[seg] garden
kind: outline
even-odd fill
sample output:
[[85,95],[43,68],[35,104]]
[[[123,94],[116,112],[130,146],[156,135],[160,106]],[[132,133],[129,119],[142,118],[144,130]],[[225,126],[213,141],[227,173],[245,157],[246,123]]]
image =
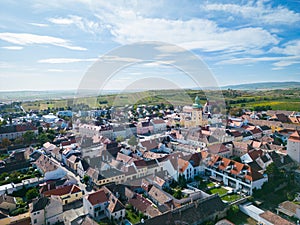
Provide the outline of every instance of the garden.
[[27,169],[23,169],[22,171],[14,171],[10,173],[5,172],[0,174],[0,186],[3,185],[11,183],[16,183],[14,184],[20,183],[24,180],[37,177],[41,177],[42,176],[40,172],[32,167],[31,167]]

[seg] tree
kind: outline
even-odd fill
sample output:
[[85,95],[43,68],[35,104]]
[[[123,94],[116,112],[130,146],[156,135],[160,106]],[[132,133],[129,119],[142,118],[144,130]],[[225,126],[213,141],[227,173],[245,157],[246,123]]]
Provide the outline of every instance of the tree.
[[38,190],[35,188],[28,190],[25,195],[27,200],[28,201],[29,201],[37,197],[39,194]]
[[270,179],[270,180],[274,179],[274,177],[278,176],[280,172],[274,163],[272,163],[268,165],[266,169],[266,173]]
[[117,142],[123,142],[124,141],[124,137],[122,136],[118,136],[116,139]]
[[186,182],[187,184],[186,178],[182,175],[180,174],[178,178],[178,184],[181,188],[185,188],[186,186]]
[[47,135],[48,134],[43,133],[37,136],[39,137],[37,138],[39,143],[42,145],[45,143],[50,141],[50,140]]
[[231,205],[229,211],[227,212],[231,215],[236,215],[239,211],[239,207],[236,205]]
[[30,145],[35,138],[35,135],[33,131],[26,131],[23,135],[24,142],[25,144],[29,144]]
[[90,178],[88,178],[90,177],[86,175],[83,177],[83,181],[86,185],[88,183]]
[[129,140],[128,139],[128,144],[132,146],[133,146],[137,145],[138,141],[137,143],[137,138],[135,136],[131,136]]
[[174,194],[172,195],[177,199],[181,199],[182,197],[182,191],[180,190],[176,190]]
[[40,126],[38,128],[38,134],[42,134],[43,132],[43,128],[44,127]]
[[2,145],[5,149],[6,148],[11,145],[11,141],[7,138],[3,138],[2,141]]

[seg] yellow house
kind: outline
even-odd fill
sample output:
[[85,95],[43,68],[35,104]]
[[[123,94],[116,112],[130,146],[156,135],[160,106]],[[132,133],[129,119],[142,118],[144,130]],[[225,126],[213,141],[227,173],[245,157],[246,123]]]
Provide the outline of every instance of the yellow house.
[[59,196],[60,199],[63,205],[69,204],[70,203],[81,199],[83,195],[82,192],[82,191],[78,186],[74,185],[68,185],[70,186],[65,186],[61,188],[50,190],[43,193],[44,196],[49,197],[53,195],[55,196]]

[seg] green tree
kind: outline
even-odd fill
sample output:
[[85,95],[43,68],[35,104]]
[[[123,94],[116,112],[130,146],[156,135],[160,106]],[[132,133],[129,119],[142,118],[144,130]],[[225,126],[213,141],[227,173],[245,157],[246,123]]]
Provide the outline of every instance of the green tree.
[[25,195],[27,200],[28,201],[29,201],[39,196],[39,193],[37,189],[35,188],[31,189],[29,189],[26,193]]
[[228,214],[232,216],[233,215],[237,215],[237,214],[239,211],[239,207],[236,205],[231,205],[229,210],[228,213]]
[[40,126],[38,128],[38,134],[42,134],[43,132],[43,128],[44,127]]
[[276,177],[278,177],[280,172],[274,163],[272,163],[268,165],[266,169],[266,173],[268,176],[270,180],[272,180]]
[[124,137],[122,136],[118,136],[116,139],[117,142],[123,142],[124,141]]
[[47,135],[48,134],[43,133],[39,135],[38,134],[38,139],[37,137],[39,144],[43,145],[45,143],[50,141],[50,140]]
[[136,137],[135,136],[131,136],[129,140],[128,139],[128,144],[132,146],[138,145],[137,144],[138,142]]
[[23,135],[24,142],[25,144],[29,144],[30,145],[33,141],[35,139],[35,135],[33,131],[26,131]]
[[90,178],[88,178],[90,177],[86,175],[83,177],[83,181],[86,185],[88,183]]
[[7,138],[3,138],[2,141],[2,145],[5,149],[6,148],[11,145],[11,141]]
[[182,197],[182,191],[180,190],[176,190],[174,194],[172,195],[177,199],[181,199]]
[[179,187],[184,188],[188,185],[186,185],[187,183],[186,178],[182,175],[180,174],[178,178],[178,183]]

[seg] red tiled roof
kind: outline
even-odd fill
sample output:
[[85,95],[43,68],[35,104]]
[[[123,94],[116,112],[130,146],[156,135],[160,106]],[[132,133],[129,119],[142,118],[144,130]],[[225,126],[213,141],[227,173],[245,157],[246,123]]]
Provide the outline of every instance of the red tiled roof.
[[108,199],[104,191],[105,190],[100,190],[96,192],[95,192],[91,194],[90,194],[86,197],[87,199],[93,206],[99,204],[103,203],[108,201]]
[[69,186],[65,186],[61,188],[55,189],[50,190],[43,193],[45,196],[49,196],[53,195],[60,196],[68,194],[71,194],[81,192],[80,188],[75,185],[67,185]]

